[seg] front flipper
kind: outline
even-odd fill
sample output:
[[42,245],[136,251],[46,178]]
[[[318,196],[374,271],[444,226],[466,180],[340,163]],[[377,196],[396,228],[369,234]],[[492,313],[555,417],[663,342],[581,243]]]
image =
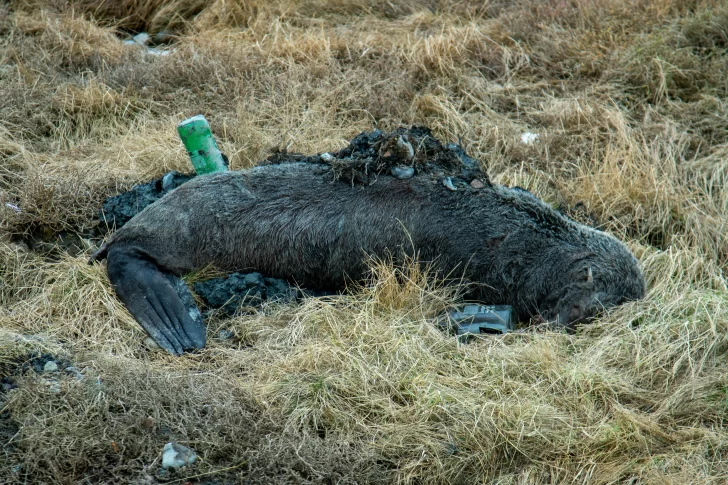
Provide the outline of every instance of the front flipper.
[[206,341],[205,328],[202,317],[186,284],[179,278],[163,271],[137,251],[130,249],[111,247],[107,257],[109,278],[119,298],[154,341],[167,351],[175,355],[180,355],[186,350],[204,347]]

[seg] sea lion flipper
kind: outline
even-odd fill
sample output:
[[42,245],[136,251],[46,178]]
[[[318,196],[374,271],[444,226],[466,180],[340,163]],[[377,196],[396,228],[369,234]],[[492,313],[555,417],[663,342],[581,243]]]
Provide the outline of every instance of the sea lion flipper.
[[131,313],[158,345],[174,355],[179,355],[186,350],[204,347],[206,339],[204,326],[201,315],[186,284],[179,278],[171,274],[161,271],[159,267],[134,250],[112,247],[108,254],[108,274],[116,293]]

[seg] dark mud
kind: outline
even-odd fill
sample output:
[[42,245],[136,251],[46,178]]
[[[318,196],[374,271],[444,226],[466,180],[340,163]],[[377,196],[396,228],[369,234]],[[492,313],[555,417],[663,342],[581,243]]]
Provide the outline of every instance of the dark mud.
[[428,174],[434,177],[450,178],[453,186],[457,188],[469,185],[477,179],[484,185],[491,185],[489,180],[479,161],[467,155],[460,145],[452,143],[444,145],[433,136],[429,128],[418,126],[402,128],[387,133],[377,130],[368,133],[363,132],[350,141],[349,145],[341,150],[314,155],[305,155],[282,152],[274,153],[261,164],[275,164],[292,162],[323,163],[332,167],[335,178],[349,183],[367,185],[375,182],[378,177],[384,175],[392,175],[399,178],[408,178],[420,174]]
[[290,301],[296,298],[298,294],[296,290],[283,280],[263,277],[260,273],[255,272],[247,274],[233,273],[223,278],[215,278],[202,282],[195,283],[193,287],[196,294],[201,297],[209,308],[219,309],[231,317],[242,307],[257,307],[266,301],[278,301],[283,302]]
[[110,230],[114,228],[118,229],[147,206],[194,177],[194,174],[182,174],[173,170],[160,178],[144,184],[137,185],[127,192],[109,198],[105,201],[99,214],[100,226]]

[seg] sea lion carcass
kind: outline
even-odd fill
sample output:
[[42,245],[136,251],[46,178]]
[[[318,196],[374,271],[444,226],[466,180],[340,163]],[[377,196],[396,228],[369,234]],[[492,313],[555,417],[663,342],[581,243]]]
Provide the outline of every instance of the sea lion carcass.
[[355,280],[367,274],[366,256],[417,254],[421,261],[433,261],[442,272],[477,283],[477,297],[489,304],[511,304],[521,320],[537,314],[562,326],[581,321],[603,308],[643,297],[645,284],[635,257],[616,237],[580,224],[564,216],[528,192],[491,184],[452,190],[431,174],[419,174],[406,180],[383,174],[371,185],[354,185],[335,178],[330,165],[300,162],[265,165],[246,170],[198,176],[144,209],[113,235],[91,259],[108,258],[108,275],[120,299],[159,346],[174,354],[205,346],[205,326],[180,275],[211,264],[226,271],[255,271],[309,288],[343,288],[348,277]]

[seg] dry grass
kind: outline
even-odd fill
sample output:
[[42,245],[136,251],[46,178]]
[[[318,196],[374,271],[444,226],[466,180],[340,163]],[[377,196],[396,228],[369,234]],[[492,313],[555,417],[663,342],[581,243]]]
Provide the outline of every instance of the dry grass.
[[[2,483],[153,483],[171,478],[216,483],[715,483],[728,481],[728,380],[725,373],[728,345],[728,108],[727,7],[719,1],[562,0],[501,2],[338,0],[334,2],[149,0],[33,0],[0,5],[0,370],[19,386],[1,394]],[[204,112],[235,169],[252,166],[274,148],[311,152],[334,149],[362,130],[423,122],[445,140],[459,140],[484,163],[494,181],[526,187],[556,206],[580,209],[633,247],[650,282],[647,299],[618,308],[574,336],[544,333],[510,335],[462,345],[433,328],[429,320],[458,299],[414,264],[401,269],[374,261],[371,280],[344,296],[303,301],[209,324],[209,347],[177,360],[143,344],[145,335],[114,296],[102,266],[87,266],[85,253],[96,241],[80,240],[75,250],[61,244],[50,252],[47,244],[74,233],[89,234],[103,198],[172,169],[187,170],[188,163],[174,131],[175,121]],[[180,36],[169,56],[153,56],[119,42],[117,32],[145,30],[155,33],[169,28]],[[160,449],[171,439],[195,448],[202,458],[193,470],[158,477]],[[86,377],[60,372],[60,392],[22,363],[44,354],[75,365]],[[519,135],[528,131],[540,134],[537,143],[522,144]],[[233,339],[218,339],[220,329],[233,331]]]

